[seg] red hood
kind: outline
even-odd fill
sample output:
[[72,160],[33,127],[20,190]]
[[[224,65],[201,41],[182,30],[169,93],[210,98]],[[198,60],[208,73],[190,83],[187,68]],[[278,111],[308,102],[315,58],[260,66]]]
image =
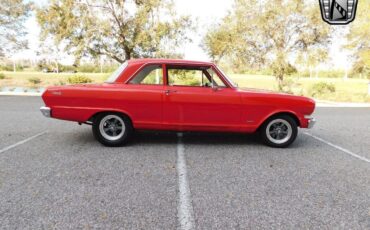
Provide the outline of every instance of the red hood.
[[313,113],[315,106],[315,101],[312,99],[307,97],[294,95],[285,93],[276,92],[269,90],[258,89],[246,88],[239,88],[238,91],[242,94],[242,98],[248,103],[253,103],[257,105],[266,104],[266,103],[272,106],[278,105],[287,108],[292,108],[292,110],[299,110],[303,114],[307,115]]

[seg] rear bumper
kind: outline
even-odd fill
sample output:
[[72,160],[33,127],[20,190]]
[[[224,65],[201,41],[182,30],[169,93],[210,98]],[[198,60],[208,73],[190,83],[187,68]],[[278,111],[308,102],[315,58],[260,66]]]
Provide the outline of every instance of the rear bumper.
[[44,107],[44,106],[40,108],[41,113],[46,117],[51,117],[51,109],[48,107]]

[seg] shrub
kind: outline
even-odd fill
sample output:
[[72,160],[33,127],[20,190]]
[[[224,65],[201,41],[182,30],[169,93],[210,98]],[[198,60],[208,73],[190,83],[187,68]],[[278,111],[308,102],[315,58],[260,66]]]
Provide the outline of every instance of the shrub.
[[68,78],[68,83],[71,84],[78,84],[91,83],[92,81],[91,79],[85,76],[81,75],[75,75]]
[[37,77],[32,77],[27,80],[31,83],[31,84],[36,85],[41,83],[41,79]]
[[66,82],[61,80],[59,80],[58,85],[62,86],[67,84],[66,83]]
[[0,74],[0,80],[5,79],[6,78],[5,74],[1,73]]
[[77,67],[77,71],[80,72],[93,73],[100,72],[100,70],[99,66],[88,64],[83,64],[85,65],[81,65]]
[[315,84],[311,86],[310,91],[310,95],[314,97],[315,96],[319,96],[323,94],[330,93],[334,93],[336,91],[335,86],[335,85],[331,83],[319,82],[320,83],[315,83]]
[[[5,71],[14,71],[14,66],[11,64],[7,64],[9,65],[0,65],[0,70]],[[24,67],[20,65],[16,65],[16,71],[21,71],[25,68]]]

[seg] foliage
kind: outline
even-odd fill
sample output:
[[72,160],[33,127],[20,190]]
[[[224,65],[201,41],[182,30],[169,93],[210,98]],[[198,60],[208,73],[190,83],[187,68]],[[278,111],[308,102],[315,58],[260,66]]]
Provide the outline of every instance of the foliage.
[[345,48],[349,48],[354,51],[354,56],[355,62],[354,67],[352,71],[355,73],[365,75],[370,79],[370,18],[369,10],[370,6],[370,0],[361,0],[358,4],[355,22],[350,24],[350,30],[347,37],[349,41]]
[[357,60],[353,65],[352,69],[352,73],[353,75],[362,76],[364,78],[370,79],[370,66],[368,66],[361,60]]
[[5,74],[4,73],[0,73],[0,80],[2,80],[6,78]]
[[[344,70],[332,69],[334,70],[321,70],[317,75],[318,78],[341,78],[344,76],[345,72]],[[293,74],[293,76],[298,75],[301,77],[312,77],[311,74],[312,74],[310,71],[306,70],[307,71],[303,71],[296,74]],[[350,75],[350,77],[355,77],[352,75]]]
[[284,75],[290,75],[297,72],[296,68],[286,61],[286,60],[281,54],[280,56],[282,57],[278,57],[272,64],[273,75],[275,76],[278,82],[278,89],[279,91],[283,91],[284,85]]
[[[84,64],[76,67],[76,70],[79,72],[93,73],[97,73],[101,72],[100,66],[95,64]],[[114,71],[119,67],[116,65],[106,65],[102,67],[102,72],[107,73],[109,73]]]
[[44,59],[40,60],[37,64],[37,70],[40,71],[44,71],[46,70],[48,72],[54,72],[55,68],[55,66],[49,63],[47,60]]
[[323,94],[330,93],[334,93],[336,90],[335,85],[331,83],[321,82],[320,82],[312,85],[309,91],[310,91],[310,95],[313,97],[322,95]]
[[36,85],[41,83],[41,79],[37,77],[32,77],[27,80],[31,83],[31,84]]
[[175,81],[177,85],[197,86],[201,85],[201,77],[203,77],[199,75],[200,71],[192,70],[176,69],[173,69],[169,70],[169,76],[171,76],[169,79],[169,83],[173,85]]
[[[295,92],[295,90],[294,89],[299,87],[300,85],[300,84],[296,82],[293,78],[285,78],[280,85],[279,83],[278,86],[278,87],[281,86],[281,88],[278,88],[278,90],[285,93],[294,94]],[[301,92],[298,93],[301,94]]]
[[88,55],[94,57],[101,55],[105,55],[121,63],[128,59],[143,57],[165,57],[178,56],[174,51],[176,46],[181,42],[189,39],[186,35],[186,31],[191,28],[193,23],[188,16],[179,16],[175,14],[172,0],[148,0],[144,1],[140,0],[116,1],[104,0],[77,1],[72,0],[52,0],[50,4],[37,10],[37,15],[38,21],[41,27],[42,35],[44,39],[51,35],[53,36],[56,44],[66,44],[65,50],[73,54],[78,58]]
[[[289,61],[289,56],[298,52],[305,52],[316,49],[321,50],[327,48],[329,30],[330,26],[326,25],[317,15],[320,15],[319,8],[317,5],[307,4],[300,0],[288,0],[284,1],[276,0],[265,1],[249,0],[236,0],[233,9],[223,20],[220,24],[211,28],[203,39],[203,47],[210,56],[217,61],[222,58],[230,60],[238,69],[243,70],[239,67],[250,68],[262,68],[267,66],[271,66],[279,85],[280,90],[285,75],[289,74],[292,65]],[[256,10],[256,6],[259,6],[259,10]]]
[[60,79],[57,85],[61,86],[66,85],[66,82],[61,80]]
[[92,83],[92,80],[89,78],[83,75],[76,75],[69,77],[67,81],[68,81],[69,84],[79,84]]
[[316,47],[311,47],[306,50],[300,51],[297,56],[296,59],[295,63],[299,66],[304,67],[302,68],[306,70],[309,69],[309,77],[313,77],[313,71],[315,68],[316,76],[317,78],[318,76],[318,71],[316,67],[321,63],[328,59],[328,52],[326,48]]
[[24,23],[28,16],[31,8],[31,3],[26,3],[22,0],[1,0],[0,5],[0,57],[9,54],[13,54],[17,50],[27,47],[27,41],[23,38],[26,34],[24,26]]
[[[1,65],[0,68],[0,70],[7,71],[14,71],[14,66],[12,65]],[[16,71],[22,71],[24,69],[23,66],[22,66],[18,64],[16,66]]]

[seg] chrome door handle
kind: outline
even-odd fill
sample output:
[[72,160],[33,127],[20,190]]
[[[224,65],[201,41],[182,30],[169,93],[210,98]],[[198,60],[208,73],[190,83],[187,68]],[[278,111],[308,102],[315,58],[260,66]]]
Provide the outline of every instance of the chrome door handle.
[[165,90],[165,94],[168,95],[171,93],[174,93],[178,91],[176,90]]

